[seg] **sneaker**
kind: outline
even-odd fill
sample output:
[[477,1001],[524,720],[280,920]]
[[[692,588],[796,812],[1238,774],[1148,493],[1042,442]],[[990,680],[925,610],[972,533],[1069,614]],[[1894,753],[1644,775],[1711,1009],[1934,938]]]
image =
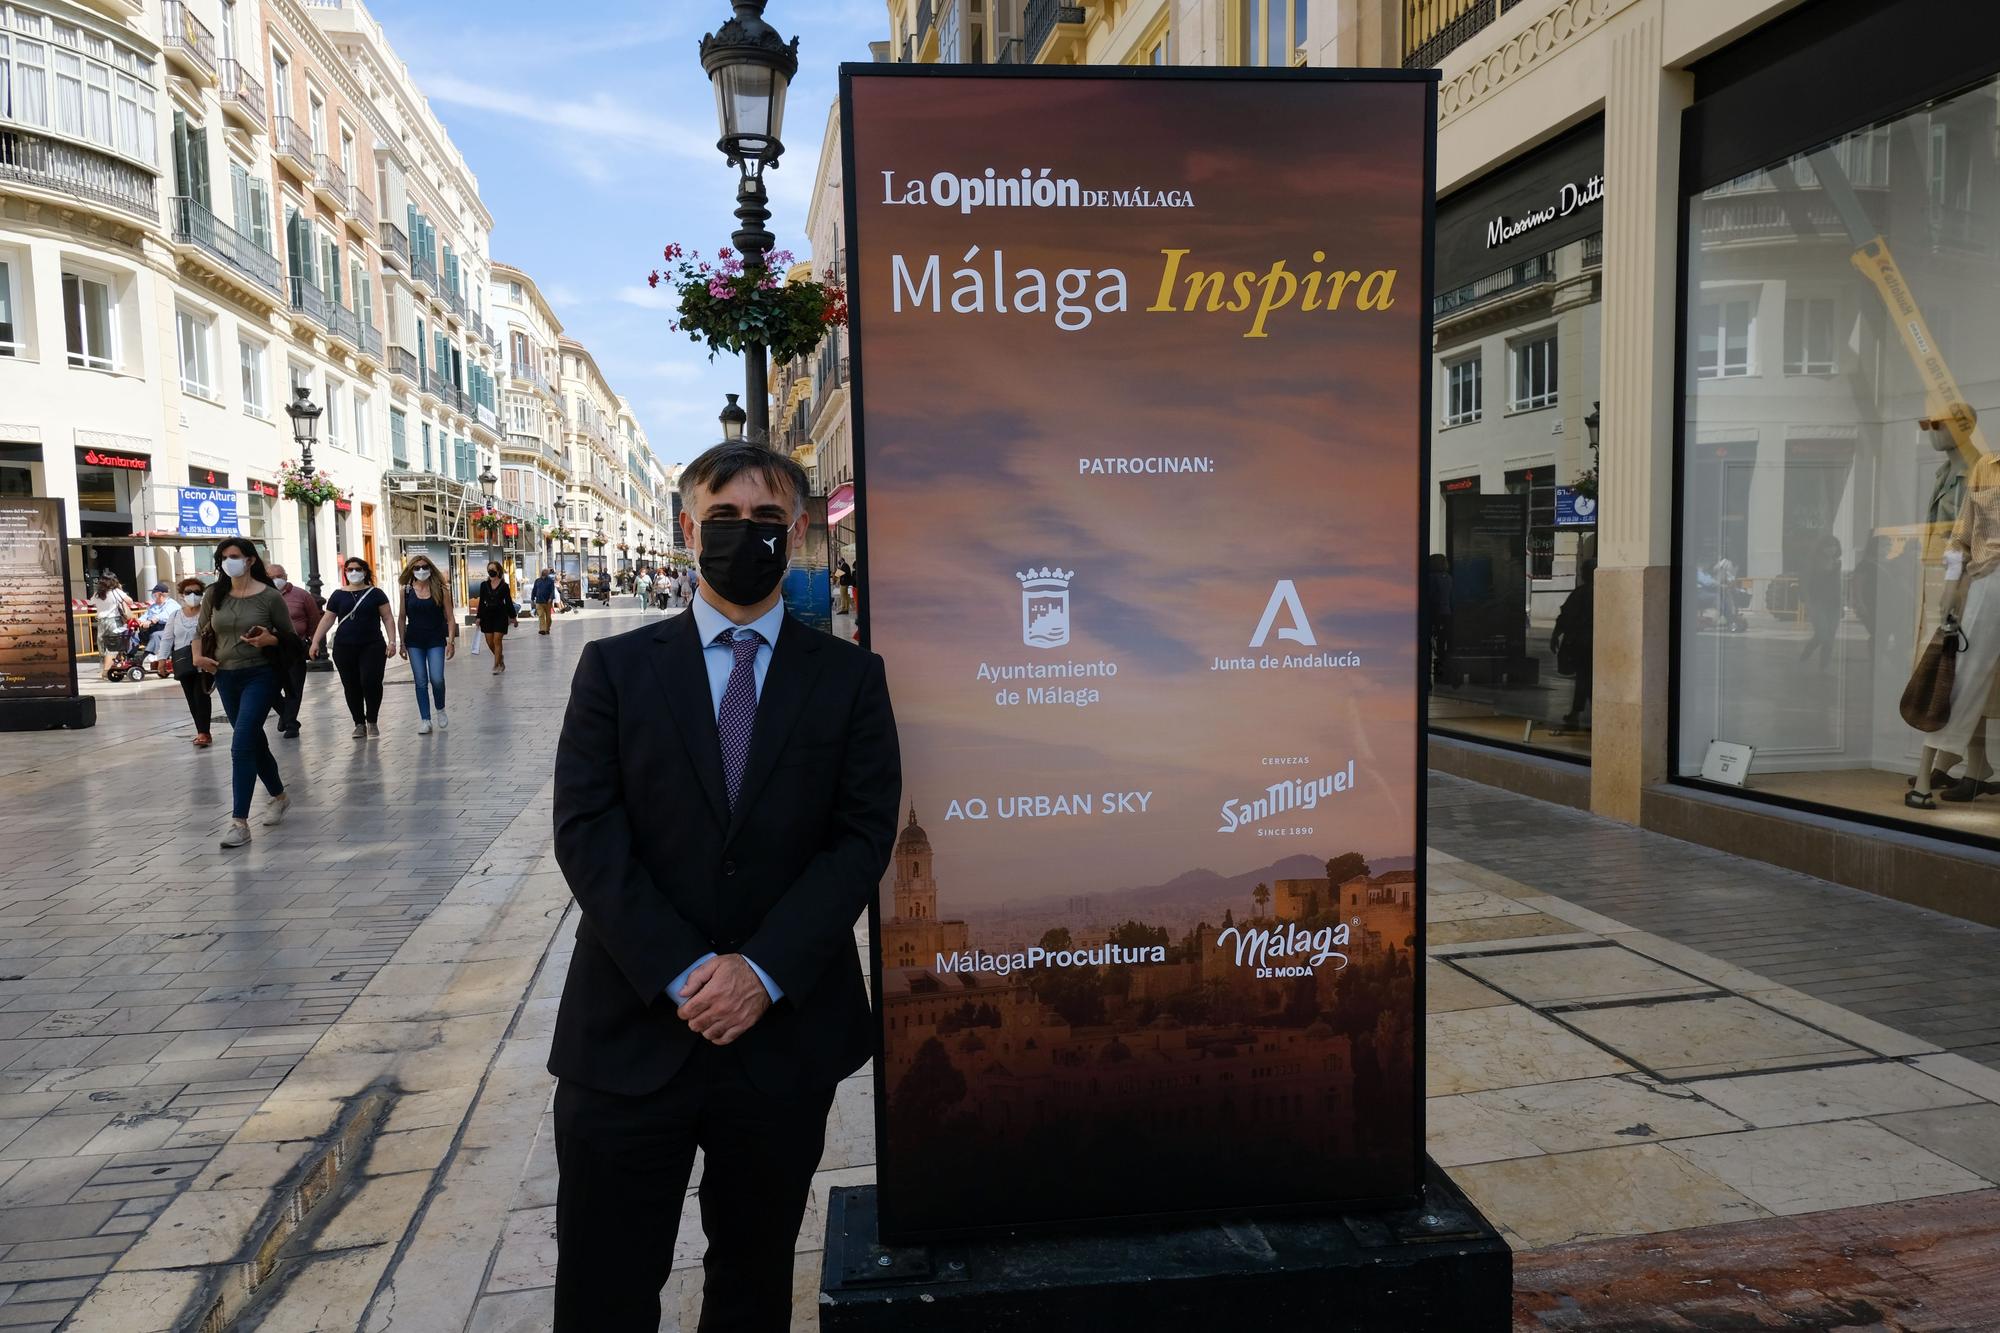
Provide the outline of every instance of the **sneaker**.
[[271,798],[267,803],[264,815],[261,822],[268,827],[273,827],[282,823],[289,809],[289,793]]
[[433,726],[430,720],[426,719],[421,719],[417,728],[417,734],[422,735],[432,734]]
[[251,840],[251,833],[247,819],[236,819],[232,818],[220,841],[222,848],[233,848],[248,844]]
[[367,729],[365,724],[357,721],[353,726],[351,737],[358,739],[365,738],[367,734]]
[[373,722],[366,723],[366,730],[368,737],[373,738],[379,736],[379,725]]
[[434,717],[435,724],[438,731],[442,731],[448,728],[448,719],[446,713],[442,707],[436,710]]

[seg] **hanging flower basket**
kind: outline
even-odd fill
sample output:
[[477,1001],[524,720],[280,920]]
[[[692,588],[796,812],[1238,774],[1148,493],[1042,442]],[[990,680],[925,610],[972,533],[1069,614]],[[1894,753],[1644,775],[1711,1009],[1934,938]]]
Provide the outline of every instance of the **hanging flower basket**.
[[334,503],[343,496],[341,490],[328,474],[316,469],[310,478],[306,477],[292,460],[286,460],[280,463],[279,476],[281,494],[287,499],[313,506],[322,506]]
[[547,527],[543,534],[545,540],[552,542],[569,542],[574,540],[574,534],[562,526]]
[[468,522],[471,527],[489,537],[498,533],[503,526],[504,516],[497,511],[481,507],[473,509],[468,516]]
[[649,273],[648,286],[657,289],[664,283],[676,294],[676,318],[669,328],[708,346],[711,360],[719,351],[741,354],[748,345],[762,345],[773,359],[782,362],[811,353],[831,329],[848,323],[847,293],[828,272],[821,281],[804,277],[785,282],[781,271],[795,262],[791,251],[774,252],[756,270],[746,270],[741,257],[725,247],[712,262],[676,244],[668,244],[662,254],[669,268]]

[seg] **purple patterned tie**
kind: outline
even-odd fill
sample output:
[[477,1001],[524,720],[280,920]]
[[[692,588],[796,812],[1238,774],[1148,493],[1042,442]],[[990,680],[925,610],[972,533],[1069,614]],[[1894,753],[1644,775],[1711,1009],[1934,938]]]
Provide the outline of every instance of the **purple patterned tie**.
[[[752,629],[733,630],[735,636],[730,645],[733,655],[733,664],[722,698],[717,718],[729,807],[734,811],[740,791],[751,743],[757,704],[755,673],[756,655],[764,639]],[[723,642],[732,631],[725,631],[716,641]]]

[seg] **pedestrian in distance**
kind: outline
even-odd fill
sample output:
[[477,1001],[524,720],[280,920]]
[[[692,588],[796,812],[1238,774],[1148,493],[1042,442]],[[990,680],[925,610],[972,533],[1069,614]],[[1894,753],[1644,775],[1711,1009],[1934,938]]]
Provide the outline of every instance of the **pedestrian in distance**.
[[100,575],[96,594],[88,600],[94,612],[103,679],[108,679],[114,657],[123,652],[127,637],[127,622],[138,610],[137,604],[123,589],[117,576],[107,572]]
[[[284,599],[296,633],[302,641],[312,640],[315,623],[320,619],[321,610],[310,593],[289,580],[285,567],[275,563],[268,566],[274,586]],[[296,740],[300,733],[298,718],[308,674],[309,661],[304,655],[290,662],[282,680],[278,711],[279,735]]]
[[556,594],[556,582],[551,572],[545,567],[540,573],[532,586],[531,599],[535,609],[539,635],[546,636],[550,633]]
[[188,576],[180,581],[175,612],[162,624],[160,652],[171,663],[173,674],[181,687],[196,731],[193,744],[196,749],[208,748],[212,743],[211,733],[213,676],[197,667],[194,660],[202,609],[204,586],[199,578]]
[[194,656],[195,667],[214,674],[216,692],[231,723],[232,813],[220,844],[228,849],[251,841],[248,819],[257,784],[261,781],[270,797],[262,821],[268,827],[282,823],[290,802],[263,727],[277,700],[280,672],[288,658],[303,651],[282,598],[274,586],[253,541],[227,537],[216,546],[215,557],[220,576],[204,595]]
[[379,735],[379,718],[386,662],[397,641],[396,623],[387,594],[374,583],[371,565],[360,556],[349,556],[342,564],[346,586],[332,594],[311,641],[315,654],[323,642],[328,642],[353,723],[352,736],[357,739]]
[[637,575],[634,585],[638,609],[645,610],[649,605],[652,586],[652,580],[649,574],[643,568]]
[[420,719],[418,734],[431,734],[434,722],[438,731],[447,730],[445,664],[455,653],[458,631],[447,575],[420,553],[409,560],[401,576],[402,599],[397,631],[403,657],[410,661]]
[[505,672],[504,641],[510,628],[518,627],[517,607],[501,566],[496,561],[487,566],[487,579],[478,586],[476,605],[476,621],[494,661],[491,674],[497,675]]
[[790,556],[806,539],[808,477],[792,459],[748,442],[711,448],[683,472],[683,533],[703,564],[703,589],[691,612],[585,645],[576,671],[555,761],[555,853],[582,913],[550,1053],[559,1180],[554,1327],[562,1333],[652,1333],[660,1324],[660,1292],[673,1267],[678,1220],[696,1150],[704,1154],[699,1208],[707,1239],[701,1327],[775,1333],[789,1329],[794,1251],[836,1086],[871,1058],[874,1031],[852,927],[876,895],[891,852],[902,785],[898,741],[881,659],[788,617],[778,588]]

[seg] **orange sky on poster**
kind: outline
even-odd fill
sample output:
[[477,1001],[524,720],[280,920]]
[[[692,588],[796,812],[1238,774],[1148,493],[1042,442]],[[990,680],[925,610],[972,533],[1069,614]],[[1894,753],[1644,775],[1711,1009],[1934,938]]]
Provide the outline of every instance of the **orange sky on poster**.
[[[1415,856],[1419,520],[1425,202],[1423,84],[1280,80],[854,78],[856,258],[849,280],[864,378],[859,428],[872,646],[886,658],[904,748],[905,787],[936,847],[944,914],[1156,883],[1200,867],[1234,876],[1292,855]],[[939,173],[980,179],[986,169],[1076,179],[1084,190],[1187,191],[1191,207],[952,207],[884,201]],[[1065,331],[1051,313],[998,312],[992,291],[996,249],[1008,289],[1021,270],[1087,270],[1093,295],[1113,268],[1126,276],[1125,308]],[[1389,273],[1367,310],[1350,282],[1338,309],[1304,310],[1304,286],[1251,337],[1258,285],[1277,260],[1302,284],[1309,272]],[[1223,801],[1254,799],[1273,781],[1333,775],[1353,760],[1357,783],[1314,810],[1218,833]],[[1192,310],[1153,311],[1167,250],[1186,250],[1179,269],[1252,273],[1253,310]],[[1048,650],[1023,644],[1021,571],[1047,565],[1071,571],[1068,645]],[[1100,797],[1092,815],[947,820],[952,801],[1069,793]],[[1292,581],[1317,644],[1251,639],[1280,579]],[[980,667],[1062,661],[1116,663],[1113,678],[982,682]],[[1212,470],[1178,475],[1079,475],[1081,459],[1134,457],[1208,460]],[[1359,667],[1214,671],[1215,659],[1311,652],[1359,655]],[[940,310],[895,307],[893,255],[916,275],[937,255]],[[996,705],[995,693],[1037,685],[1099,690],[1095,704]],[[954,311],[955,269],[984,271],[985,312]],[[1101,813],[1108,792],[1150,792],[1144,812]]]

